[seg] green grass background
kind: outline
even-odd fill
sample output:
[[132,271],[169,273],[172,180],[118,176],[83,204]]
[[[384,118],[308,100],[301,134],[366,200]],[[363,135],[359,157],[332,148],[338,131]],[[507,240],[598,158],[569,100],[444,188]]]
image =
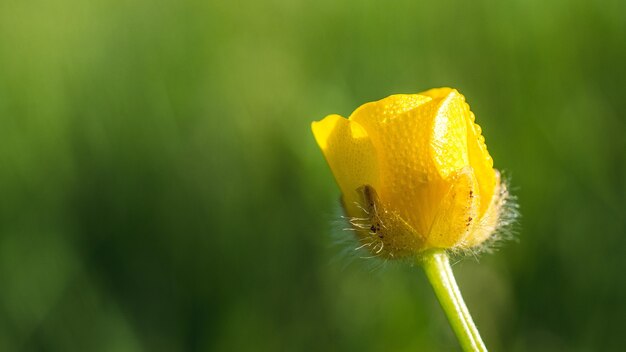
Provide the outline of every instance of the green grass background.
[[398,266],[372,270],[371,262],[342,258],[336,245],[338,189],[312,137],[309,123],[333,112],[347,115],[360,104],[396,93],[410,93],[440,86],[454,86],[465,94],[483,129],[497,168],[508,171],[523,214],[518,241],[509,243],[496,254],[462,261],[453,268],[487,345],[494,351],[606,351],[623,349],[626,314],[626,9],[624,1],[293,1],[1,0],[0,5],[0,351],[445,351],[459,349],[421,269]]

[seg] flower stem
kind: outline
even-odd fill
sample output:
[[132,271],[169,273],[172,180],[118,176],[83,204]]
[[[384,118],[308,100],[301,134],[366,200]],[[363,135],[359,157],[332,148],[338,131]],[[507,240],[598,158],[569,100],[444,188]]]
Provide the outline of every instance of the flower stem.
[[465,304],[453,274],[449,261],[448,255],[442,250],[433,250],[423,255],[421,263],[432,286],[438,299],[461,346],[464,351],[487,351],[485,346],[475,325]]

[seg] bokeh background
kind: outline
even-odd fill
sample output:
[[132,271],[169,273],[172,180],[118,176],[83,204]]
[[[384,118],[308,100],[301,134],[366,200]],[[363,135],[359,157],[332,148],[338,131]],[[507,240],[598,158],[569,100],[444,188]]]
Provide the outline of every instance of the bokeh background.
[[396,93],[421,91],[432,87],[453,86],[465,94],[483,129],[497,168],[508,172],[523,215],[517,238],[495,254],[462,261],[453,266],[468,304],[488,346],[495,351],[609,351],[624,348],[626,320],[626,3],[619,1],[290,1],[4,0],[0,2],[0,351],[458,351],[456,341],[420,268],[403,266],[374,267],[368,262],[342,257],[336,245],[338,189],[310,133],[310,122],[333,112],[348,115],[357,105]]

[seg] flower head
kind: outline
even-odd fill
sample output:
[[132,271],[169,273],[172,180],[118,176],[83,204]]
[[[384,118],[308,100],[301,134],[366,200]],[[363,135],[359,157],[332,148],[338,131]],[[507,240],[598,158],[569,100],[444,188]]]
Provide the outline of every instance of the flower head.
[[375,254],[389,258],[394,258],[417,254],[425,250],[436,248],[451,249],[468,249],[480,245],[495,231],[506,196],[506,190],[487,150],[481,131],[463,96],[455,89],[442,88],[411,95],[393,95],[379,101],[364,104],[354,111],[348,119],[332,114],[318,122],[313,122],[312,130],[342,192],[342,202],[352,226],[356,231],[362,244]]

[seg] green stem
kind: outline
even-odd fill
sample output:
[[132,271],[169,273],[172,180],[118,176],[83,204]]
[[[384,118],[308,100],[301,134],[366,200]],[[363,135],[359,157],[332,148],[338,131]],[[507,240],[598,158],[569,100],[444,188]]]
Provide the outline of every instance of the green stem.
[[434,250],[423,255],[421,263],[440,303],[464,351],[487,351],[485,346],[475,325],[465,304],[453,274],[447,254],[442,250]]

